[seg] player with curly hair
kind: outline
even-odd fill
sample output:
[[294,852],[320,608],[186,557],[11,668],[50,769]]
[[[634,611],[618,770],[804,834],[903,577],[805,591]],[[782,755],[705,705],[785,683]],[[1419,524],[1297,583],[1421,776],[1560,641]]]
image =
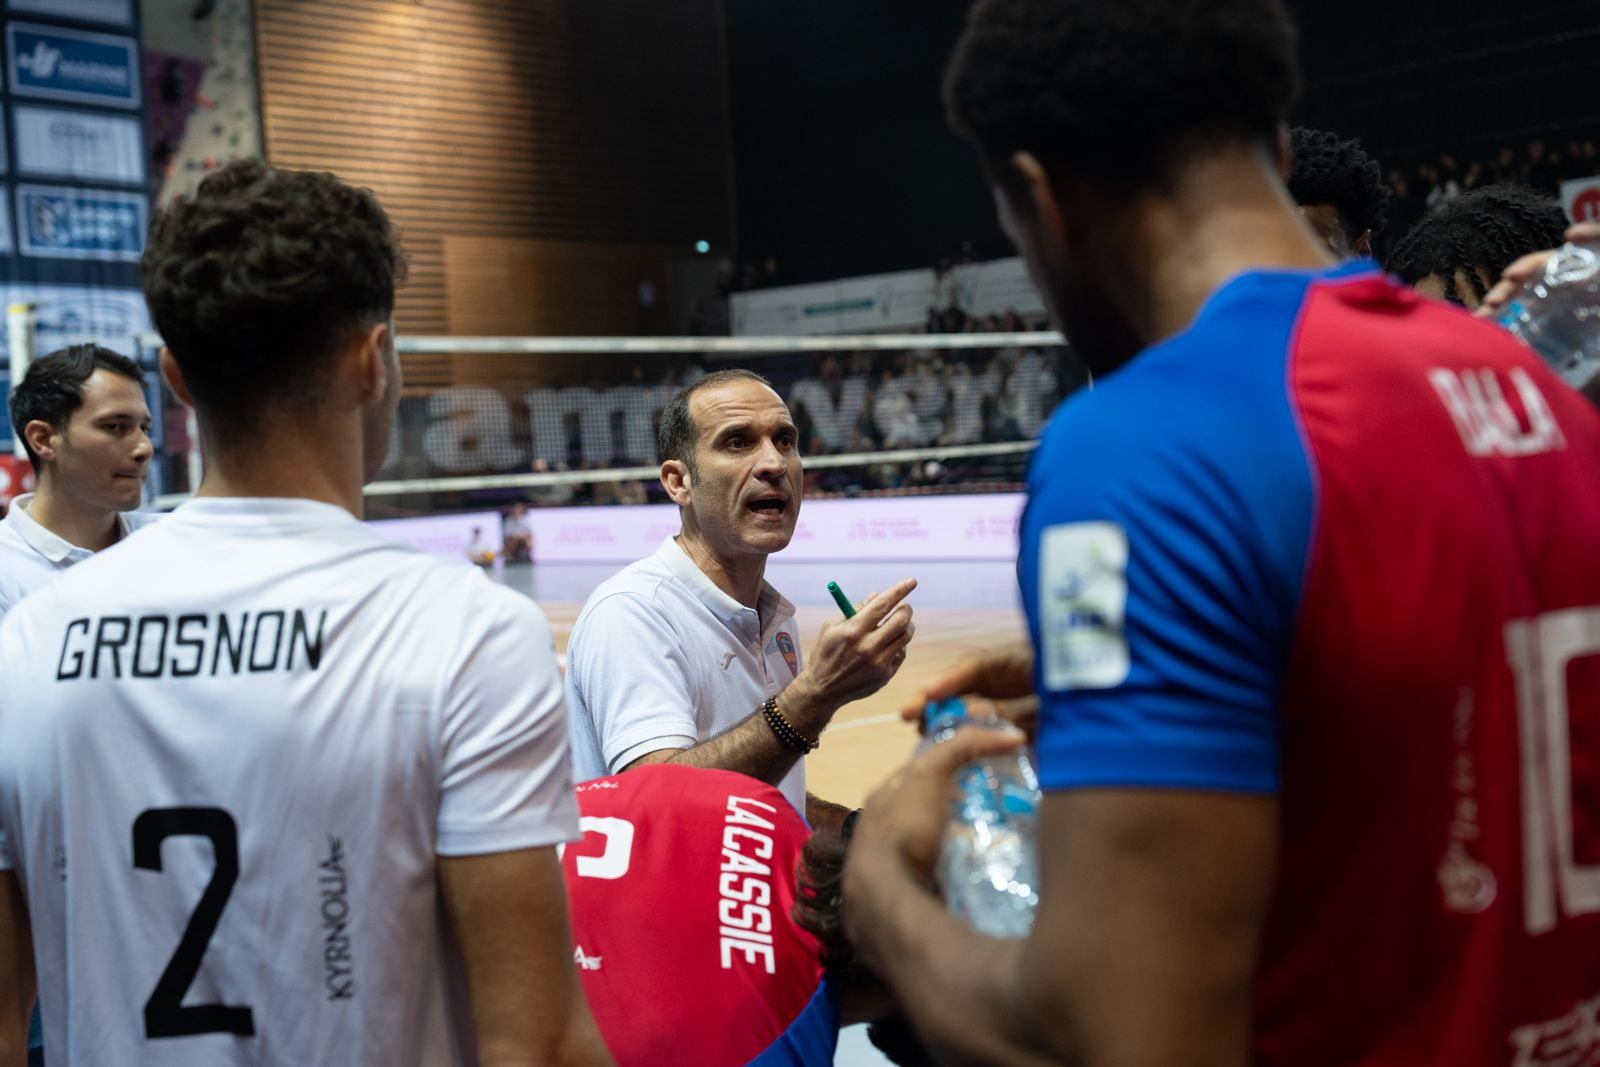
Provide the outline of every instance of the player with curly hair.
[[549,625],[533,603],[472,571],[385,540],[361,524],[362,484],[382,465],[400,390],[392,311],[403,260],[386,214],[372,193],[325,175],[246,161],[227,165],[156,217],[143,260],[145,298],[166,344],[161,367],[172,389],[195,408],[208,464],[196,498],[123,543],[82,562],[11,611],[0,626],[0,960],[0,1057],[8,1061],[36,981],[51,1064],[185,1067],[272,1064],[610,1063],[577,984],[555,845],[577,835],[564,710]]
[[1421,218],[1398,242],[1385,263],[1386,268],[1422,293],[1471,309],[1477,308],[1503,271],[1522,256],[1561,244],[1568,222],[1558,200],[1521,185],[1503,184],[1483,187],[1443,201]]
[[1290,169],[1286,181],[1287,188],[1309,223],[1335,256],[1345,260],[1354,256],[1373,256],[1372,238],[1383,229],[1390,192],[1379,167],[1356,139],[1343,140],[1331,132],[1296,126],[1290,132]]
[[1278,0],[977,0],[948,70],[945,97],[954,126],[978,147],[1001,219],[1067,340],[1098,380],[1055,411],[1031,462],[1017,568],[1033,654],[985,657],[933,682],[914,703],[961,693],[1013,700],[1037,694],[1035,749],[1041,784],[1039,906],[1027,938],[988,939],[947,913],[930,886],[955,774],[972,757],[1022,742],[993,731],[965,731],[923,753],[867,801],[841,887],[845,931],[865,963],[888,983],[932,1051],[952,1061],[991,1064],[1505,1065],[1593,1059],[1600,976],[1600,822],[1585,816],[1600,785],[1600,671],[1585,668],[1600,648],[1600,416],[1504,331],[1416,295],[1359,259],[1336,265],[1286,194],[1288,111],[1296,85],[1292,28]]

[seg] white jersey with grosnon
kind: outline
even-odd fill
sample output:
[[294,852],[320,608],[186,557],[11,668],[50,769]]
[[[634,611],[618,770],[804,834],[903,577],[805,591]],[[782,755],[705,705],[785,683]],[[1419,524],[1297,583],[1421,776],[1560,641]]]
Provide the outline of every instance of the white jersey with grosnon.
[[58,1064],[441,1064],[474,1062],[469,1015],[438,897],[437,858],[552,845],[577,836],[560,684],[548,625],[531,601],[493,585],[478,574],[380,539],[339,508],[307,501],[197,500],[123,545],[79,564],[0,623],[0,859],[22,882],[31,919],[48,1058]]

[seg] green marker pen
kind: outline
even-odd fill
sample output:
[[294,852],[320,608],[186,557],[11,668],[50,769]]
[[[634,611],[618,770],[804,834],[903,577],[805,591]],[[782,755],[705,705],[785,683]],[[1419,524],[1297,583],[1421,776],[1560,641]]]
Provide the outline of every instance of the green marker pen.
[[856,612],[848,597],[842,591],[836,581],[830,581],[827,586],[830,593],[846,619],[854,617]]

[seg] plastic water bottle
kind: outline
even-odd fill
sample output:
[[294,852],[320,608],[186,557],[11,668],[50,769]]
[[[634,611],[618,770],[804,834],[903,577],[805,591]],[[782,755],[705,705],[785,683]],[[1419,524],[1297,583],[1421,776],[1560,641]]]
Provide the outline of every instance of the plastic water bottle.
[[1565,243],[1548,262],[1543,275],[1529,282],[1501,315],[1501,324],[1539,354],[1569,385],[1582,389],[1600,372],[1600,245]]
[[[1036,776],[1025,751],[1019,750],[985,757],[962,768],[958,776],[958,791],[939,857],[937,875],[948,909],[984,934],[999,937],[1024,937],[1030,928],[1038,900],[1037,820],[1041,797]],[[924,713],[925,747],[945,742],[961,727],[969,724],[999,729],[998,720],[970,718],[961,699],[930,703]]]

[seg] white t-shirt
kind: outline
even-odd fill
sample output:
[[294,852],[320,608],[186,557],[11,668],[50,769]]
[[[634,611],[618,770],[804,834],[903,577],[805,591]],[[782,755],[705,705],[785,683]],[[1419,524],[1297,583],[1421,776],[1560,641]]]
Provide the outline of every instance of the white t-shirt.
[[[571,716],[575,773],[581,781],[614,773],[640,756],[665,748],[685,748],[714,736],[737,724],[791,682],[802,666],[793,605],[764,582],[756,609],[746,608],[721,590],[691,561],[672,537],[667,537],[654,555],[631,565],[599,586],[588,600],[571,633],[567,651],[566,687]],[[804,761],[800,761],[778,786],[798,810],[805,812]]]
[[0,624],[0,866],[15,868],[28,896],[50,1062],[68,1065],[445,1064],[474,1062],[466,1005],[439,904],[436,857],[545,847],[577,836],[560,682],[549,628],[535,604],[472,571],[382,539],[342,509],[306,500],[207,499],[190,502],[122,546],[81,563],[26,600]]
[[[23,494],[12,499],[10,508],[0,526],[0,617],[26,595],[53,580],[64,570],[92,556],[94,551],[73,545],[39,524],[27,511],[36,494]],[[117,515],[121,538],[125,538],[133,531],[162,517],[155,513],[127,512]]]

